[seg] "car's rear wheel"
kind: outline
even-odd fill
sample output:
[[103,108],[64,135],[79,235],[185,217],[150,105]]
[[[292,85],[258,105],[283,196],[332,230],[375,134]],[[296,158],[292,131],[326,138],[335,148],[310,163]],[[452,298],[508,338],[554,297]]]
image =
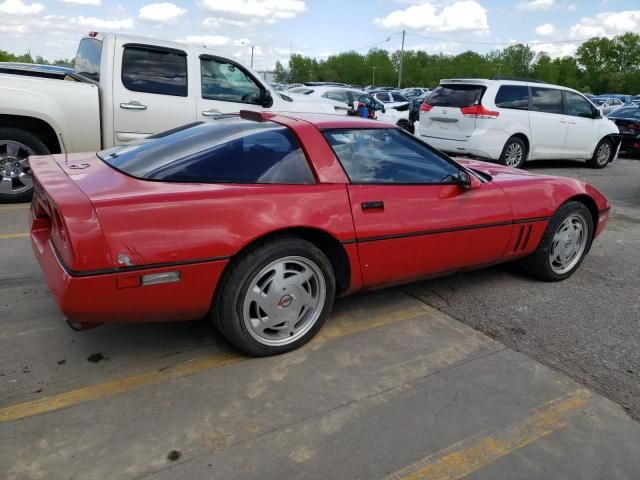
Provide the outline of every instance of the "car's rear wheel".
[[559,281],[570,277],[579,267],[589,249],[593,234],[593,220],[589,211],[582,203],[571,201],[561,206],[549,221],[537,250],[523,261],[525,268],[532,274],[545,281]]
[[613,143],[608,139],[604,139],[599,142],[596,148],[592,157],[587,163],[591,168],[601,169],[607,166],[614,154]]
[[515,168],[521,168],[524,164],[526,160],[526,144],[519,138],[514,136],[509,138],[504,147],[498,162],[504,165]]
[[216,296],[211,312],[213,322],[222,334],[235,346],[250,355],[263,356],[278,354],[298,348],[312,338],[322,326],[333,305],[335,293],[335,280],[331,263],[323,252],[310,242],[298,238],[284,237],[258,246],[242,256],[229,266],[229,271],[225,274]]
[[50,153],[45,144],[36,136],[22,129],[10,128],[0,128],[0,203],[13,203],[30,201],[33,193],[33,186],[28,157],[32,155],[44,155]]

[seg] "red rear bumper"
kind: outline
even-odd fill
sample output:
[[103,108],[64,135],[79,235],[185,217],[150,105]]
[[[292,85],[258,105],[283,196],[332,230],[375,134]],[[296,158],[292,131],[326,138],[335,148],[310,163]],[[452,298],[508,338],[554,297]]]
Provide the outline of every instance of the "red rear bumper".
[[[209,310],[217,283],[228,260],[221,260],[156,268],[152,267],[134,271],[121,271],[96,275],[76,274],[67,270],[58,257],[46,230],[32,229],[31,236],[33,251],[44,273],[48,285],[62,311],[71,321],[87,323],[175,321],[201,319]],[[144,274],[180,271],[180,280],[176,282],[144,286],[125,286],[139,284],[137,280]]]

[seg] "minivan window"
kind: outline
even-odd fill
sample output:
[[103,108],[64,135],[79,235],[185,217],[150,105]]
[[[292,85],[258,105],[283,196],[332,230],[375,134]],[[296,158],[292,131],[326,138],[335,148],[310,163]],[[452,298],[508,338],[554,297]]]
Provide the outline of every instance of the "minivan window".
[[129,46],[124,49],[122,64],[122,83],[129,90],[139,92],[186,97],[188,93],[187,80],[187,60],[186,53],[172,50],[165,50],[135,46]]
[[539,87],[531,87],[531,110],[548,113],[563,114],[564,112],[562,93],[563,90]]
[[565,104],[566,112],[565,110],[566,115],[588,118],[593,118],[593,108],[589,102],[584,98],[580,95],[573,92],[565,91]]
[[98,152],[98,157],[112,167],[128,175],[145,180],[172,182],[273,184],[314,184],[315,179],[304,154],[294,135],[288,128],[273,122],[257,122],[234,118],[218,120],[214,123],[196,123],[151,136],[138,144],[121,146]]
[[75,72],[94,81],[98,82],[100,78],[100,67],[102,48],[102,41],[92,38],[86,38],[80,41],[77,53],[75,58],[74,67]]
[[449,85],[440,85],[434,90],[428,98],[428,104],[435,106],[460,108],[461,107],[470,106],[479,103],[486,88],[480,85],[465,85],[451,84]]
[[501,85],[496,95],[495,102],[496,106],[500,108],[516,109],[527,110],[529,107],[529,92],[527,86],[509,85]]

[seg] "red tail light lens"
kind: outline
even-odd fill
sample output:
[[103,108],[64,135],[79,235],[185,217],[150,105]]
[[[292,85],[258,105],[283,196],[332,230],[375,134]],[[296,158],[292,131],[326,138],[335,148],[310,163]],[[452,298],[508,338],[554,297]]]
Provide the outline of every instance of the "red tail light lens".
[[433,106],[425,102],[424,102],[421,104],[420,109],[421,112],[426,112],[430,111],[433,107]]
[[473,106],[461,107],[460,109],[463,115],[470,118],[477,118],[494,119],[499,116],[499,112],[487,110],[482,104],[472,105]]

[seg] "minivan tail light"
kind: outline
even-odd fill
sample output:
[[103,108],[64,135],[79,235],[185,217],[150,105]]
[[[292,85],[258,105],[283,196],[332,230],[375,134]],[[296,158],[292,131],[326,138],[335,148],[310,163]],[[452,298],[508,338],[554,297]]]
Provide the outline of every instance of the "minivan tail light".
[[459,108],[465,117],[474,118],[496,119],[499,115],[499,112],[487,110],[484,106],[480,104]]
[[425,102],[424,102],[421,104],[420,109],[421,112],[426,112],[430,111],[433,107],[433,106]]

